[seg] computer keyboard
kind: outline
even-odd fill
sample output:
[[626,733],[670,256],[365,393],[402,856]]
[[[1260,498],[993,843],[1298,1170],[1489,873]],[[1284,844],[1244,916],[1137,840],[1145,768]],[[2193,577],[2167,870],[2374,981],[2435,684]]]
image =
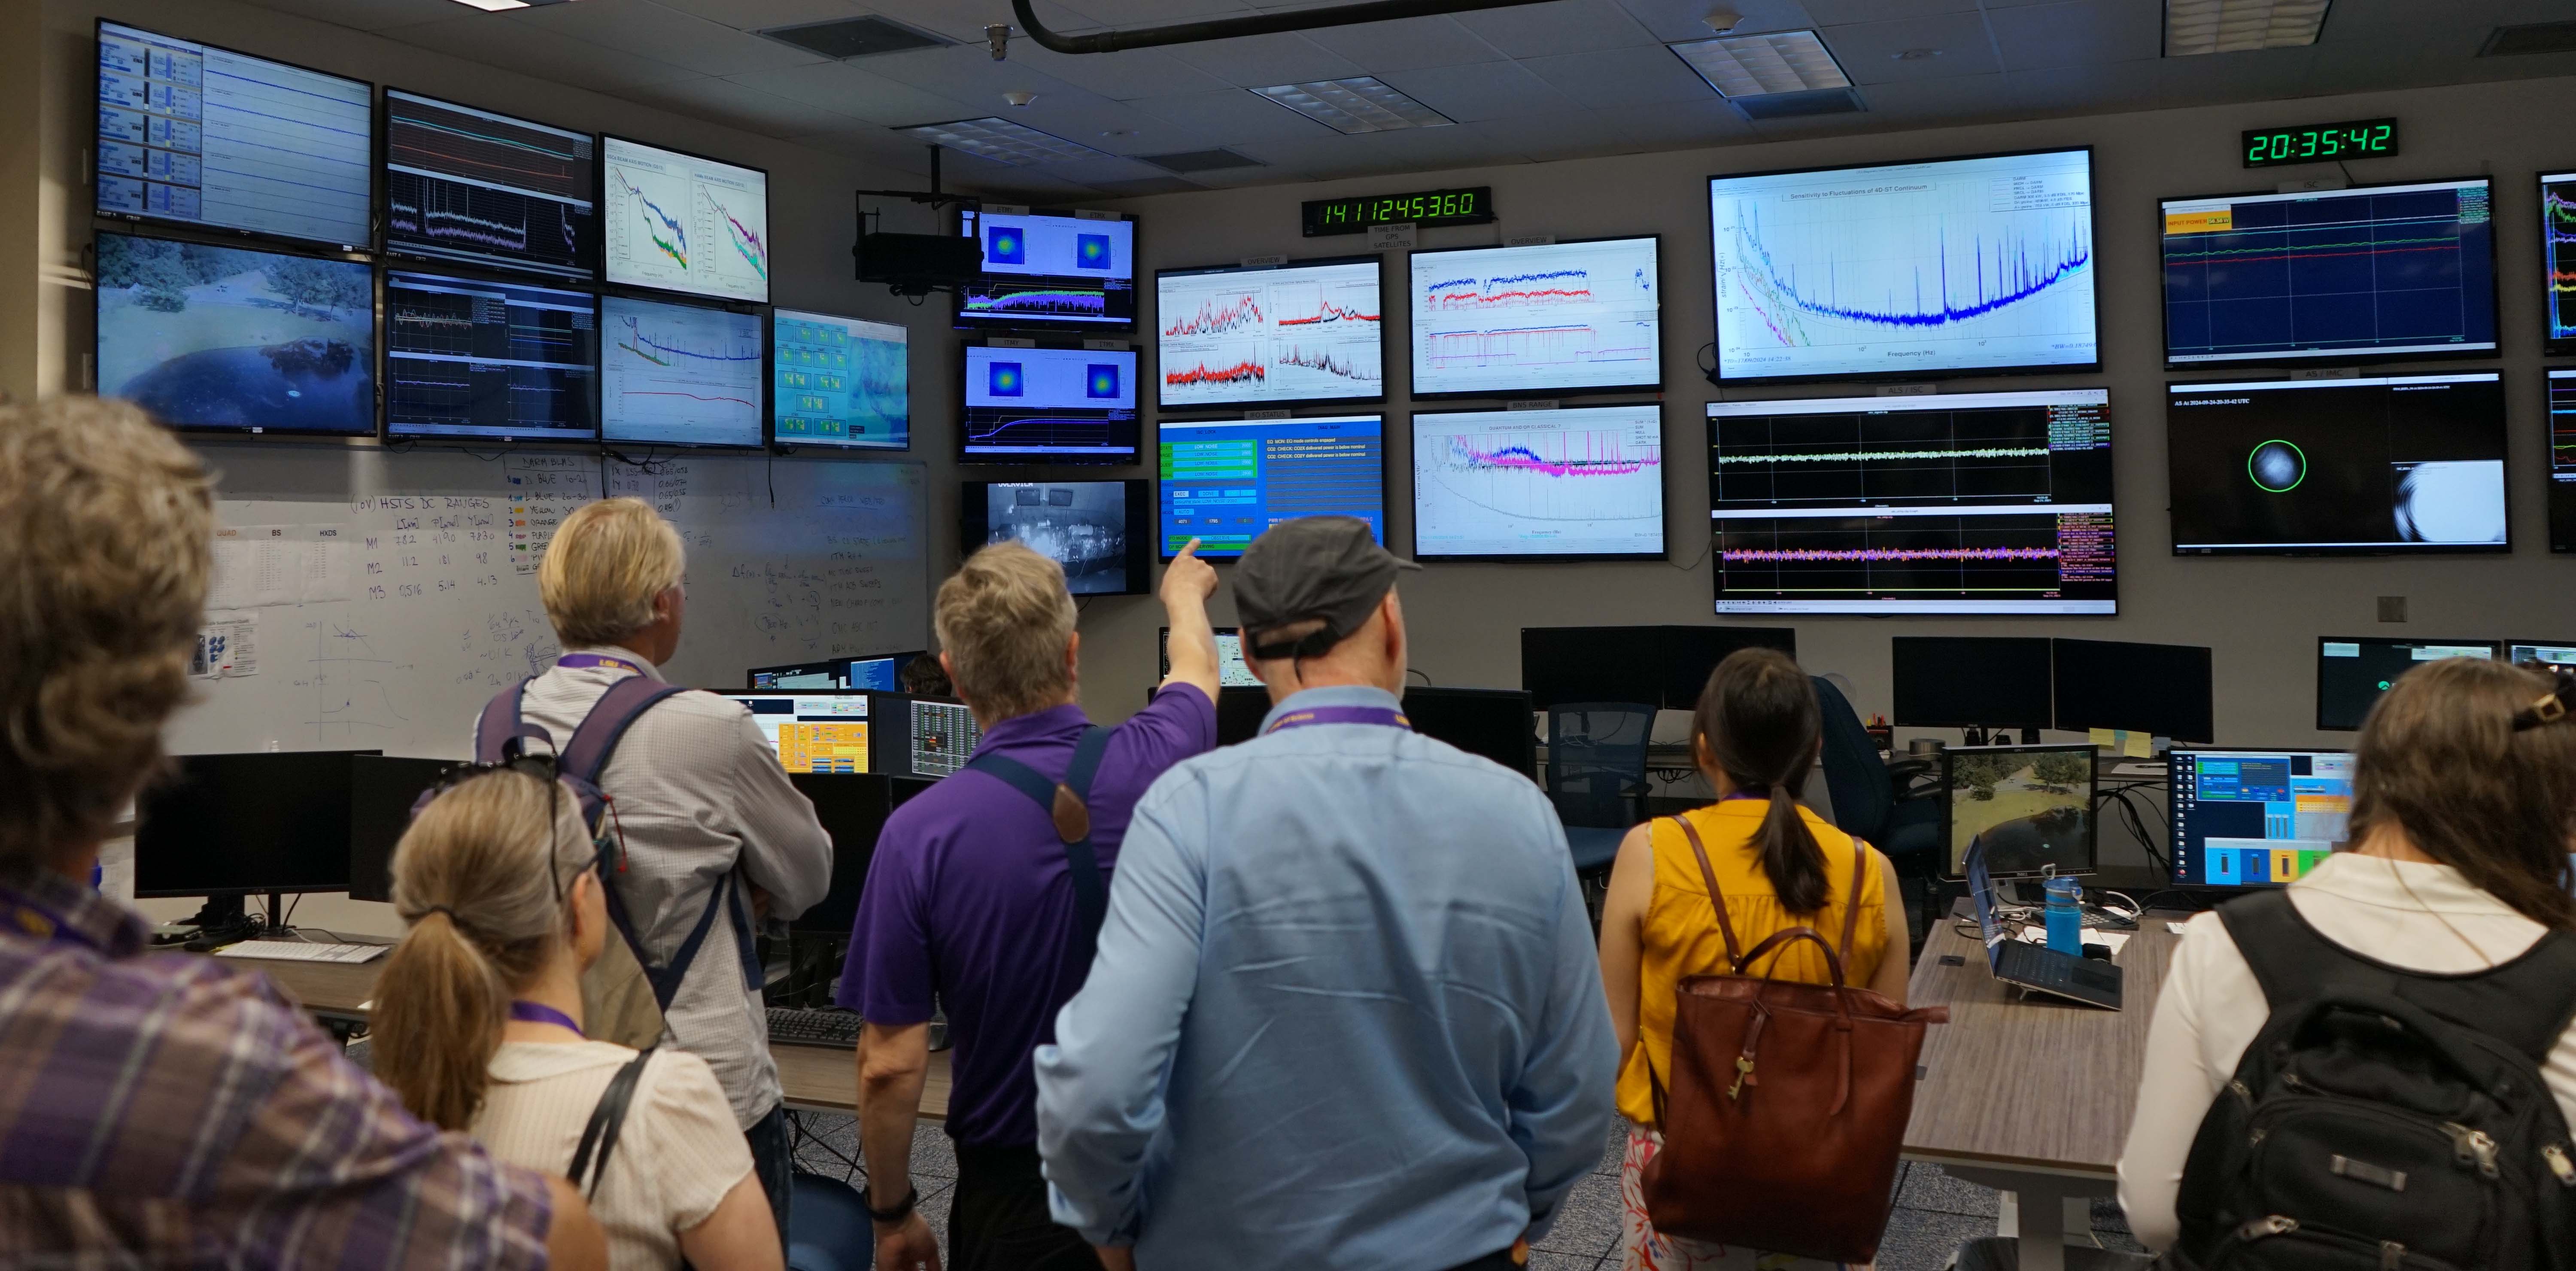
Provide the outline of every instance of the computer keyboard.
[[370,944],[319,943],[288,940],[245,940],[217,950],[217,956],[239,958],[356,964],[368,962],[388,952],[390,946]]
[[775,1043],[821,1046],[854,1050],[863,1024],[860,1013],[844,1010],[771,1007],[767,1010],[769,1040]]

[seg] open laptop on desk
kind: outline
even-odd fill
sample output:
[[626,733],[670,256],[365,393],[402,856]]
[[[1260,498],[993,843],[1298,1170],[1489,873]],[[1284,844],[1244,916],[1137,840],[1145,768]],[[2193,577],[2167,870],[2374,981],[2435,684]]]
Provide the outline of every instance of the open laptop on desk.
[[1987,870],[1983,843],[1972,844],[1967,857],[1966,872],[1993,978],[2029,990],[2114,1010],[2122,1010],[2123,976],[2120,968],[2110,963],[2086,959],[2015,939],[1998,916],[1994,884]]

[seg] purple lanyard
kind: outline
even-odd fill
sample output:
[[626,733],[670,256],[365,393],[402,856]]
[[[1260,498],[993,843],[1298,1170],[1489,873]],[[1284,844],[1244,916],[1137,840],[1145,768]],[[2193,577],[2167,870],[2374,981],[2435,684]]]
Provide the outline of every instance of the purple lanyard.
[[556,1025],[571,1031],[587,1040],[587,1036],[578,1023],[564,1013],[544,1004],[523,1000],[514,1000],[509,1007],[509,1018],[516,1021]]
[[1365,706],[1321,706],[1302,709],[1282,716],[1264,732],[1271,733],[1295,727],[1329,724],[1361,724],[1387,726],[1411,730],[1410,720],[1399,711],[1389,708]]
[[32,938],[58,943],[74,944],[102,953],[106,952],[100,945],[57,914],[12,890],[0,889],[0,926]]
[[644,668],[630,661],[609,655],[593,653],[576,653],[559,656],[555,666],[566,669],[582,669],[604,667],[622,670],[635,674],[644,674]]

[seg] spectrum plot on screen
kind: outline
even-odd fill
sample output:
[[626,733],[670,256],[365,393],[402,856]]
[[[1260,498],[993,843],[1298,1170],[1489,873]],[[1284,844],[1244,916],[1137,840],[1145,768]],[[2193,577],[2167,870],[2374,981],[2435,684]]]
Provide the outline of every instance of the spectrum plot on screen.
[[535,270],[573,278],[593,277],[597,213],[591,195],[595,167],[593,136],[389,88],[386,92],[387,137],[384,168],[388,199],[387,250],[443,260]]
[[1657,557],[1664,555],[1661,406],[1650,404],[1521,411],[1418,412],[1413,419],[1416,554],[1422,558],[1483,559]]
[[1291,263],[1273,267],[1219,267],[1158,272],[1160,405],[1166,409],[1378,399],[1383,396],[1380,257],[1372,256]]
[[979,276],[959,291],[956,321],[959,328],[1001,329],[1008,328],[1103,331],[1132,329],[1135,319],[1134,218],[1110,213],[1008,211],[991,206],[961,211],[961,233],[977,241],[983,259]]
[[602,299],[602,436],[605,441],[697,446],[756,447],[762,443],[763,323],[759,316],[720,309],[610,295]]
[[762,171],[608,136],[603,138],[604,278],[611,284],[645,287],[731,301],[765,303],[770,299],[767,174]]
[[1410,260],[1413,392],[1417,396],[1659,388],[1660,304],[1657,236],[1413,253]]

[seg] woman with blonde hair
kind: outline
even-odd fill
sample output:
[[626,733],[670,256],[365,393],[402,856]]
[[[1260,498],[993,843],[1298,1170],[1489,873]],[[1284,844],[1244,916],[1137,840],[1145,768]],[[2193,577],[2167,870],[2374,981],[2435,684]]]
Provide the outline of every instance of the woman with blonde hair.
[[601,1158],[583,1179],[618,1271],[678,1267],[683,1257],[702,1271],[779,1271],[783,1249],[750,1153],[722,1089],[705,1060],[678,1050],[655,1050],[642,1065],[612,1147],[584,1150],[585,1130],[612,1084],[639,1052],[583,1036],[580,980],[612,935],[595,846],[578,813],[578,798],[539,760],[477,770],[443,789],[421,810],[399,844],[392,865],[394,905],[409,926],[380,979],[375,1017],[377,1072],[417,1115],[444,1128],[469,1131],[503,1160],[550,1172],[566,1172],[578,1155]]

